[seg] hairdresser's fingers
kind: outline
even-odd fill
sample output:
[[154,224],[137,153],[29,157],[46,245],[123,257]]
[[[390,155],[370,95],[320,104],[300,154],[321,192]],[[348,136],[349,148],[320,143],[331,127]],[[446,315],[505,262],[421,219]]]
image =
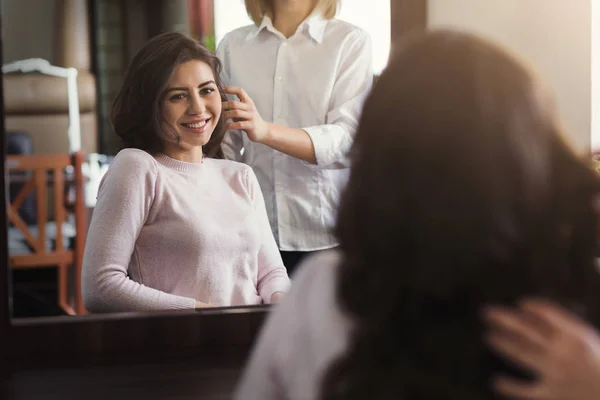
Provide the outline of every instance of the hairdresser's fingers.
[[545,358],[539,348],[534,347],[514,336],[497,331],[491,331],[484,336],[484,339],[492,350],[520,367],[538,372],[544,368],[546,362]]
[[253,128],[253,125],[251,121],[245,121],[233,122],[226,125],[226,130],[245,130],[245,131],[249,130]]
[[548,328],[546,328],[532,317],[527,315],[516,309],[510,309],[503,307],[491,306],[484,309],[484,316],[489,325],[495,330],[499,330],[509,332],[513,336],[526,343],[537,348],[545,348],[550,344],[548,332]]
[[236,101],[227,101],[222,103],[223,104],[222,108],[224,111],[227,110],[243,110],[248,111],[251,107],[251,105],[242,102]]
[[542,384],[533,384],[501,376],[494,379],[492,385],[495,391],[505,396],[510,399],[521,400],[548,400],[552,399],[552,394],[548,392],[548,388]]
[[224,89],[225,93],[230,94],[236,95],[240,100],[241,102],[248,103],[252,103],[252,100],[243,88],[239,87],[231,86],[225,86]]
[[247,111],[237,110],[231,110],[223,112],[223,117],[225,120],[230,119],[237,119],[248,120],[252,118],[253,114]]

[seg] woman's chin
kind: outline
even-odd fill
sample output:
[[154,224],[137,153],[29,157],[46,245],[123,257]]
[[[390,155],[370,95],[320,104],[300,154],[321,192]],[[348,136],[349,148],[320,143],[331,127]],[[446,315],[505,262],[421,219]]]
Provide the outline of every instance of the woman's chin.
[[188,144],[188,145],[192,147],[196,147],[200,146],[201,147],[207,144],[211,138],[211,134],[209,133],[203,133],[205,134],[191,136],[191,137],[186,135],[187,137],[181,142],[184,142]]

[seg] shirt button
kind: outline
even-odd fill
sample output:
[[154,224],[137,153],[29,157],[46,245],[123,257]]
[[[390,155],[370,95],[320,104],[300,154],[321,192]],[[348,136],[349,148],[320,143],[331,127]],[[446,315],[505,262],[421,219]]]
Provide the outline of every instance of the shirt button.
[[278,81],[282,81],[283,79],[280,75],[277,79]]

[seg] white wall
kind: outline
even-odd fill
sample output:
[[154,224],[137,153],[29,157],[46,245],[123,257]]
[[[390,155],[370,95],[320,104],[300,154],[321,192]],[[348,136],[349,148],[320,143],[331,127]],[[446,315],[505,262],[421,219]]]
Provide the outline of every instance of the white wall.
[[[390,23],[390,0],[341,0],[341,8],[338,14],[338,18],[358,26],[366,30],[371,36],[373,44],[373,61],[375,72],[380,73],[387,63],[390,49],[391,28]],[[239,27],[253,23],[246,13],[243,0],[216,0],[214,4],[215,24],[215,38],[217,45],[226,33]]]
[[599,0],[429,0],[429,28],[450,27],[459,28],[482,35],[508,47],[521,56],[536,70],[553,91],[568,135],[579,150],[589,149],[591,142],[591,64],[592,60],[591,51],[591,3]]
[[240,27],[252,24],[252,21],[246,12],[243,0],[218,0],[214,2],[214,25],[216,46],[218,45],[222,38],[229,32],[239,27]]

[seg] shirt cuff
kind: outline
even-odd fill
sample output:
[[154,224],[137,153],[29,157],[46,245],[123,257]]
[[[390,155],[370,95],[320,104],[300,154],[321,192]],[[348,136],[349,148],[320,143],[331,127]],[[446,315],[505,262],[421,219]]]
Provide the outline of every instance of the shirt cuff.
[[347,156],[346,152],[350,148],[352,139],[351,135],[341,126],[333,124],[327,124],[302,128],[310,137],[314,147],[316,161],[318,166],[325,166],[330,165],[336,162],[344,161]]

